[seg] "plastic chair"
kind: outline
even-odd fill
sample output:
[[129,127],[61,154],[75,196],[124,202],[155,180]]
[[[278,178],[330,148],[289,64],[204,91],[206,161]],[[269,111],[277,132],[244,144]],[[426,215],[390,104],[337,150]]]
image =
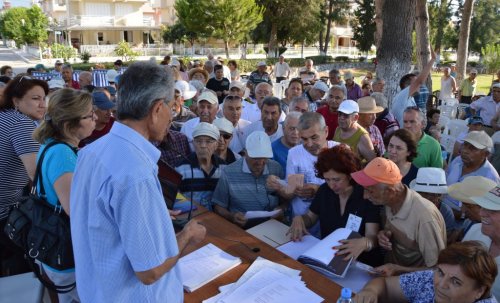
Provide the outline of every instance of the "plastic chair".
[[105,87],[109,85],[108,80],[107,82],[106,76],[107,70],[105,69],[98,69],[93,71],[92,76],[93,80],[93,84],[97,87]]
[[466,120],[454,119],[455,120],[451,120],[446,124],[445,128],[444,133],[449,135],[454,138],[455,138],[460,134],[467,131],[468,129],[467,121]]

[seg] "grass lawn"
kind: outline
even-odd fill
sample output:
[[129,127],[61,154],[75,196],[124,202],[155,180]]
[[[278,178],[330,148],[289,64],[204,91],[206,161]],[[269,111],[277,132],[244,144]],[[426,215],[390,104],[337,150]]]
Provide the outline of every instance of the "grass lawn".
[[[479,74],[477,77],[478,84],[476,90],[477,95],[480,93],[485,95],[489,92],[490,86],[493,80],[493,75],[489,74]],[[432,72],[432,91],[440,90],[441,86],[441,83],[440,79],[443,73],[436,72]],[[351,70],[355,78],[357,83],[360,83],[366,74],[368,70],[358,69],[353,69]]]

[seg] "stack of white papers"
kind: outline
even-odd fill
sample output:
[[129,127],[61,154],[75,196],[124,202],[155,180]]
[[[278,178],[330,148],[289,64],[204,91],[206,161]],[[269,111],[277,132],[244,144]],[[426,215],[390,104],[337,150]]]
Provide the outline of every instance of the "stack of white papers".
[[323,299],[307,288],[305,284],[300,277],[300,271],[292,269],[259,257],[249,268],[237,282],[219,288],[221,293],[202,302],[205,303],[230,303],[234,302],[249,303],[263,302],[270,303],[310,302],[311,303],[322,302]]
[[241,259],[230,255],[220,249],[212,244],[210,243],[179,259],[179,263],[184,289],[188,292],[192,292],[230,270],[240,264],[241,264]]

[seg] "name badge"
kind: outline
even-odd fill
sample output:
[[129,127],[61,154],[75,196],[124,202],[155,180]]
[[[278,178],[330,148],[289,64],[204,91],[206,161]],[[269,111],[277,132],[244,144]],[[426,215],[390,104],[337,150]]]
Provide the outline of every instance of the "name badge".
[[349,229],[355,232],[359,232],[360,227],[362,222],[362,218],[353,214],[349,214],[348,223],[347,221],[346,228]]

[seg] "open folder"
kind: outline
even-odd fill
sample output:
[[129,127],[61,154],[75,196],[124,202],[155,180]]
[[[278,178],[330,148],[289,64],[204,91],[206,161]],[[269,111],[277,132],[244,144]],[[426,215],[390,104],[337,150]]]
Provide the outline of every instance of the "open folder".
[[335,256],[336,251],[332,247],[340,245],[340,240],[359,238],[362,236],[358,233],[345,228],[339,228],[323,239],[299,256],[298,261],[322,273],[327,276],[334,277],[344,277],[352,261],[352,258],[346,261],[344,255]]

